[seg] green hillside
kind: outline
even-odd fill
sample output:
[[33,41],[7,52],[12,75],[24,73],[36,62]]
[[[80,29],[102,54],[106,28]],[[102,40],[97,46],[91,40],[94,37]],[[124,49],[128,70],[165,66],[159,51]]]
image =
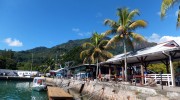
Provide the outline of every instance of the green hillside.
[[[35,70],[42,70],[48,67],[49,65],[51,68],[52,69],[57,69],[61,63],[62,66],[64,66],[64,63],[70,61],[74,61],[74,65],[82,64],[82,60],[79,56],[82,49],[81,45],[85,42],[89,42],[91,40],[88,38],[85,39],[71,40],[68,41],[68,42],[58,45],[55,46],[51,48],[43,47],[37,47],[29,50],[16,52],[15,51],[7,50],[1,50],[0,53],[0,68],[18,69],[25,70],[30,70],[32,65],[32,69]],[[134,43],[135,47],[134,49],[137,50],[142,48],[149,47],[155,45],[155,43],[152,43],[145,42],[138,44],[139,43]],[[115,49],[111,50],[110,51],[115,55],[123,52],[123,49],[121,43],[117,43]],[[5,64],[7,62],[13,62],[11,65]],[[131,49],[127,47],[127,51]],[[10,54],[13,56],[6,56]],[[5,66],[7,67],[4,67]]]

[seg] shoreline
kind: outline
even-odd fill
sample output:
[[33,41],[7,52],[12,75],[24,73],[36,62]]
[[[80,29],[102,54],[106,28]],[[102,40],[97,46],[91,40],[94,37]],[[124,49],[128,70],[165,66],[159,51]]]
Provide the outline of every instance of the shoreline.
[[[55,79],[50,78],[46,78],[46,81],[54,85],[54,86],[63,88],[66,90],[71,89],[80,92],[80,90],[82,87],[83,82],[85,83],[84,86],[83,90],[81,92],[81,95],[87,95],[87,97],[96,99],[97,97],[98,99],[99,100],[103,99],[104,100],[112,100],[110,99],[119,100],[153,100],[151,99],[157,100],[161,99],[166,100],[172,99],[174,100],[178,100],[180,97],[180,87],[168,87],[164,86],[164,90],[161,90],[160,86],[155,87],[143,86],[136,86],[122,82],[114,83],[116,82],[105,82],[89,81],[85,81],[66,79],[59,79],[53,78]],[[76,96],[75,98],[77,98]]]

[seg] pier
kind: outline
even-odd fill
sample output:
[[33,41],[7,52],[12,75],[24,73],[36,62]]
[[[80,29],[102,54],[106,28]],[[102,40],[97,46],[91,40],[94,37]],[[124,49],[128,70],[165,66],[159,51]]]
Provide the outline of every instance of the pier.
[[52,87],[48,86],[47,88],[48,92],[47,90],[48,94],[48,96],[49,100],[73,100],[73,96],[66,92],[61,88],[57,87]]

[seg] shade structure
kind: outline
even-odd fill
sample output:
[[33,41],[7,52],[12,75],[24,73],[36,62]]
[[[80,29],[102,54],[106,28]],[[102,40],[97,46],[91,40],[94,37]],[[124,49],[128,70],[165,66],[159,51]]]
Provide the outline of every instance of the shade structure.
[[[141,65],[143,63],[158,63],[164,60],[168,60],[170,65],[171,72],[173,79],[172,77],[172,82],[174,81],[173,76],[174,76],[173,69],[172,61],[179,60],[180,60],[180,46],[173,40],[165,42],[164,42],[151,47],[149,47],[133,52],[128,52],[126,55],[127,59],[127,63],[133,65]],[[106,65],[111,64],[120,64],[120,62],[122,62],[125,58],[125,54],[119,54],[117,55],[112,58],[107,60],[107,61],[99,63],[99,64],[103,65],[108,64]],[[174,83],[173,84],[174,86]]]

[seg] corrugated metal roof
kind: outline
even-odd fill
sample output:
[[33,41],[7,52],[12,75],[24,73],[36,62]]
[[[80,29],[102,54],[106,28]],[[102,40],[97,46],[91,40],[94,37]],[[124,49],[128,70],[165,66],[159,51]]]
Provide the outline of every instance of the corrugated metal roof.
[[[167,52],[175,50],[180,50],[180,46],[173,40],[165,42],[155,45],[157,46],[155,46],[150,47],[143,49],[139,50],[135,52],[130,52],[126,53],[127,59],[129,58],[138,57],[145,56],[149,55],[162,54],[163,50],[165,52]],[[117,55],[112,58],[109,59],[105,62],[100,62],[103,63],[115,62],[124,60],[125,56],[124,52],[123,54],[121,54]]]

